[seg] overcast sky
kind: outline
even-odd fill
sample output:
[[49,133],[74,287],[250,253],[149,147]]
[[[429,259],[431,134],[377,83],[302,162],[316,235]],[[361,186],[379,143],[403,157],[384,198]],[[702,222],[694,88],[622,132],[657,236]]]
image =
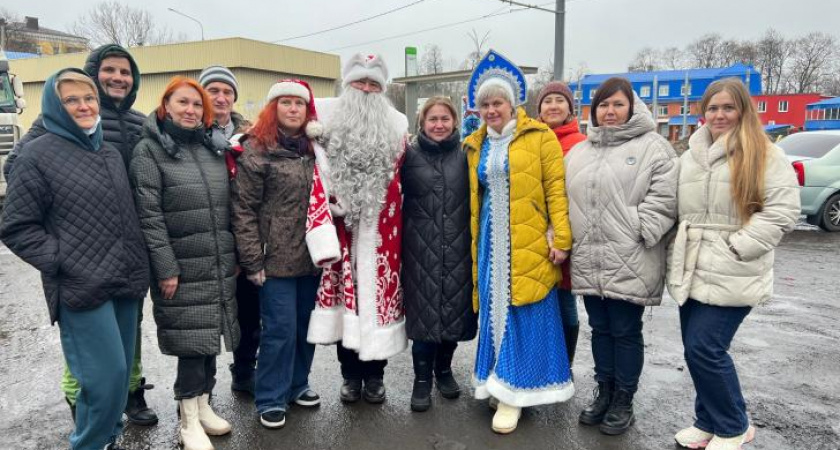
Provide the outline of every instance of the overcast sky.
[[[639,49],[646,46],[657,48],[683,45],[706,33],[720,33],[725,38],[756,39],[771,26],[789,37],[816,31],[835,33],[840,15],[840,0],[575,0],[566,0],[566,71],[585,63],[592,72],[621,72]],[[403,76],[403,47],[416,46],[422,52],[424,45],[437,44],[442,48],[444,58],[456,62],[464,60],[472,45],[467,33],[474,29],[481,35],[489,31],[489,45],[522,66],[547,66],[553,56],[554,14],[535,10],[521,11],[441,29],[384,40],[391,37],[517,8],[496,0],[420,0],[417,4],[391,14],[336,31],[280,43],[313,50],[339,54],[343,59],[356,52],[378,52],[386,58],[393,76]],[[188,1],[145,0],[127,2],[148,9],[160,23],[193,39],[200,39],[198,25],[167,10],[170,6],[196,18],[203,23],[206,38],[243,37],[267,41],[275,41],[334,27],[413,3],[419,0],[238,0],[216,0]],[[98,0],[38,0],[3,5],[21,16],[37,16],[44,27],[66,30],[80,13],[96,4]],[[552,0],[519,0],[524,3],[555,7]]]

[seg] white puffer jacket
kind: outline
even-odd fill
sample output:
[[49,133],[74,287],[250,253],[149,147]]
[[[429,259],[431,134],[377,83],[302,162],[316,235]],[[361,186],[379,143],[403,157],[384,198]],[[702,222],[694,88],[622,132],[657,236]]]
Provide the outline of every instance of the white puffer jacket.
[[763,210],[752,215],[747,224],[742,224],[736,212],[730,189],[730,171],[722,139],[714,142],[708,129],[704,126],[697,130],[689,139],[689,150],[682,155],[679,185],[679,226],[676,240],[669,246],[667,288],[681,306],[689,298],[711,305],[734,307],[741,306],[757,306],[771,298],[773,289],[774,249],[786,232],[792,231],[800,213],[800,196],[795,174],[782,149],[774,146],[769,150],[765,176],[765,201]]
[[671,145],[655,131],[655,124],[647,107],[636,96],[633,114],[626,123],[616,127],[589,127],[587,140],[580,143],[566,157],[566,188],[569,201],[569,213],[573,237],[573,248],[571,258],[572,290],[577,294],[623,300],[642,305],[658,305],[661,301],[665,280],[665,244],[661,239],[676,223],[678,159]]

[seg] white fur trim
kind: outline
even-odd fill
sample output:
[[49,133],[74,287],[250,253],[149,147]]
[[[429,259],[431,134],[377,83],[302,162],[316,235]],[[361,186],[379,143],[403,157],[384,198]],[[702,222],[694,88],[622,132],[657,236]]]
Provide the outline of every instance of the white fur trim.
[[343,325],[342,316],[345,309],[343,304],[329,309],[316,307],[313,311],[310,318],[310,322],[307,334],[307,342],[314,344],[322,344],[326,345],[335,343],[342,340]]
[[311,139],[316,139],[322,136],[325,128],[323,124],[316,120],[314,120],[307,123],[305,131],[306,135]]
[[[512,105],[516,105],[518,97],[515,96],[513,87],[507,82],[497,77],[491,77],[486,80],[479,88],[476,95],[476,99],[482,98],[482,91],[486,89],[489,86],[499,86],[505,89],[506,93],[509,95],[508,99]],[[514,115],[516,112],[514,110]]]
[[397,322],[384,327],[378,327],[370,336],[363,336],[366,340],[366,344],[360,352],[359,359],[363,361],[380,360],[385,360],[400,353],[406,349],[408,345],[408,340],[406,334],[406,321],[403,319]]
[[303,85],[295,82],[287,81],[276,83],[271,87],[265,101],[270,102],[275,98],[283,96],[287,96],[298,97],[302,99],[308,104],[311,100],[309,90]]
[[574,396],[575,390],[572,380],[566,383],[548,386],[542,388],[530,389],[520,389],[512,387],[503,381],[498,379],[495,374],[491,374],[485,383],[479,383],[473,376],[474,391],[474,397],[479,400],[486,399],[492,396],[496,398],[501,402],[516,407],[526,407],[565,402]]
[[360,347],[361,337],[360,324],[359,317],[349,311],[345,311],[343,318],[343,329],[342,346],[348,349],[358,352]]
[[335,226],[332,224],[323,224],[306,233],[305,239],[307,247],[313,262],[317,267],[326,268],[341,258],[341,252]]
[[375,81],[380,84],[383,93],[387,89],[388,69],[383,59],[378,55],[373,55],[367,56],[357,53],[348,60],[343,69],[342,78],[342,85],[345,89],[351,82],[361,80],[366,78]]
[[319,171],[323,188],[328,199],[329,198],[330,192],[329,178],[330,172],[330,167],[328,158],[327,158],[325,150],[321,144],[316,141],[313,141],[313,150],[316,161],[319,167]]

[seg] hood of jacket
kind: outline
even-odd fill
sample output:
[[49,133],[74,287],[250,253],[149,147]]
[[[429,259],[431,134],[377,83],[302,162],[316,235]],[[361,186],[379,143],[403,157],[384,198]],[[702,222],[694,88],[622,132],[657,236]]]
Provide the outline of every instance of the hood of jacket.
[[[136,99],[137,92],[139,91],[141,76],[139,69],[134,59],[126,49],[119,45],[115,44],[105,44],[93,50],[88,57],[84,66],[84,71],[92,78],[99,89],[100,95],[100,104],[102,108],[106,108],[111,110],[126,111],[132,107]],[[108,96],[104,94],[104,90],[99,82],[98,73],[103,60],[109,57],[124,57],[129,61],[132,73],[133,83],[131,90],[122,102],[118,105]]]
[[[142,137],[150,139],[159,145],[173,158],[182,158],[181,151],[184,145],[166,131],[166,125],[157,118],[156,110],[148,116],[143,126]],[[228,149],[227,141],[212,138],[212,131],[205,130],[201,124],[201,131],[202,135],[197,143],[201,144],[205,149],[220,156]]]
[[726,158],[726,150],[725,146],[726,138],[723,136],[715,141],[712,137],[707,125],[703,124],[698,130],[693,133],[689,139],[689,148],[688,152],[695,161],[704,169],[709,170],[720,160]]
[[612,146],[619,145],[651,131],[655,131],[656,126],[651,113],[642,100],[634,93],[633,115],[625,123],[615,127],[591,126],[587,129],[587,135],[589,140],[596,144]]
[[88,135],[85,130],[79,127],[63,106],[56,88],[56,79],[63,73],[71,71],[86,75],[83,71],[73,68],[59,70],[45,81],[41,102],[42,115],[45,127],[50,132],[69,140],[90,151],[99,151],[103,141],[102,124],[98,120],[93,134]]

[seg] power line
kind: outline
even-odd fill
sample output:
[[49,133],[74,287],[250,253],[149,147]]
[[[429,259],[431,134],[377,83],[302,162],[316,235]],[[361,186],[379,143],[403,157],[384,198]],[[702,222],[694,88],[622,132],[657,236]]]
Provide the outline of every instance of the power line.
[[[371,44],[408,36],[421,33],[438,30],[481,20],[483,20],[499,16],[524,11],[530,9],[526,7],[527,8],[512,9],[508,11],[496,12],[465,20],[446,24],[421,30],[390,36],[388,37],[346,46],[345,46],[324,50],[328,52],[336,51],[359,46]],[[538,5],[541,6],[551,5],[554,2]]]
[[368,17],[352,22],[327,29],[322,30],[302,35],[280,39],[281,40],[272,41],[272,43],[276,43],[289,41],[317,35],[337,30],[361,23],[393,13],[416,5],[427,0],[417,0],[412,3],[405,5]]

